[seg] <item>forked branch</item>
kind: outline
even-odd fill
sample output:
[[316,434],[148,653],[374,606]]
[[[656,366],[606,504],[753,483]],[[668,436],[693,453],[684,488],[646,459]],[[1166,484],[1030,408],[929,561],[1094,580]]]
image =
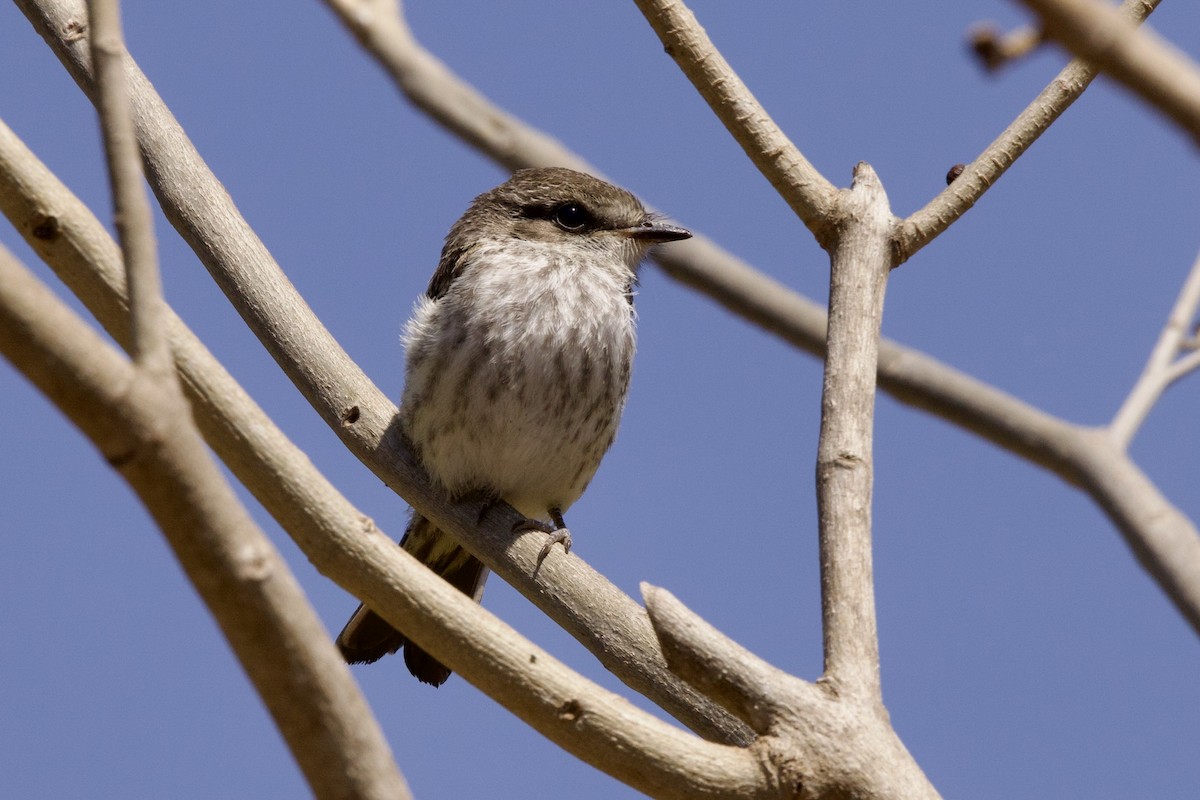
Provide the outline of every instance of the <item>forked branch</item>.
[[1109,427],[1112,436],[1122,449],[1127,447],[1161,395],[1172,383],[1200,366],[1200,352],[1197,348],[1196,330],[1197,314],[1200,309],[1200,256],[1198,256],[1187,277],[1174,306],[1139,378]]
[[[359,459],[439,527],[469,543],[472,551],[588,648],[615,674],[702,735],[720,741],[744,743],[750,737],[746,729],[667,671],[643,608],[572,553],[535,571],[538,546],[524,540],[514,545],[510,534],[515,515],[491,514],[486,529],[477,529],[478,509],[451,507],[443,493],[431,485],[421,466],[392,425],[397,409],[355,364],[322,325],[249,226],[148,81],[131,61],[127,74],[139,141],[150,180],[168,219],[192,247],[239,313],[300,391]],[[72,35],[82,18],[80,5],[72,0],[16,0],[89,97],[94,89],[87,49]]]

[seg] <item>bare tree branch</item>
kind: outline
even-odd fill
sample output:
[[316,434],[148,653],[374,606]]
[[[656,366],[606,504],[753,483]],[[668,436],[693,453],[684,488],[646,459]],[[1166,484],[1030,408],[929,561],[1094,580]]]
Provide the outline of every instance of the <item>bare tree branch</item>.
[[[675,747],[698,753],[694,739],[682,745],[674,734],[663,745],[659,728],[633,723],[628,741],[615,737],[630,755],[623,768],[607,749],[615,736],[607,728],[627,724],[629,716],[642,714],[615,702],[506,627],[431,574],[346,501],[270,421],[168,307],[168,323],[179,368],[197,403],[200,418],[211,433],[214,448],[289,532],[319,571],[362,597],[460,673],[556,741],[574,749],[582,757],[622,778],[621,770],[647,772],[647,765],[631,766],[639,758],[664,764],[679,763]],[[19,141],[0,126],[0,205],[71,286],[93,284],[86,300],[106,322],[120,318],[124,298],[115,246],[85,208],[32,158],[14,158]],[[581,715],[585,709],[619,709],[618,722],[600,715],[587,730],[563,732],[563,707],[573,702]],[[98,258],[94,268],[101,281],[78,274],[88,255]],[[513,672],[534,662],[540,666],[529,676],[514,677]],[[714,767],[743,756],[719,752]],[[123,324],[112,331],[120,339],[128,335]],[[32,194],[33,200],[11,202],[11,197]],[[659,776],[662,783],[677,783],[682,779]],[[656,767],[664,775],[676,768]],[[53,235],[45,234],[52,218]]]
[[[96,68],[96,95],[129,297],[134,366],[131,370],[60,304],[5,252],[0,252],[9,288],[7,322],[30,336],[13,338],[44,362],[31,371],[26,355],[17,360],[46,393],[54,395],[140,495],[173,548],[185,571],[218,621],[292,751],[316,796],[326,798],[410,796],[380,731],[336,651],[321,636],[322,626],[277,552],[255,526],[212,461],[193,422],[172,363],[150,210],[142,184],[141,162],[125,89],[125,56],[118,0],[90,0],[91,52]],[[103,416],[104,423],[88,425],[81,418]],[[35,320],[28,312],[40,306],[43,316]]]
[[766,749],[765,760],[776,772],[775,781],[785,792],[793,786],[797,797],[911,800],[936,800],[940,796],[895,733],[881,705],[866,697],[840,694],[836,685],[823,679],[814,684],[786,674],[741,647],[684,606],[667,590],[642,584],[646,605],[671,667],[711,695],[762,735],[758,742]]
[[[974,205],[999,178],[1066,110],[1083,92],[1097,75],[1097,69],[1076,59],[1067,65],[1024,111],[944,190],[921,209],[909,216],[898,232],[897,245],[899,262],[905,261],[939,235]],[[1136,22],[1142,22],[1157,6],[1160,0],[1125,0],[1120,12]]]
[[412,35],[397,0],[324,0],[348,30],[384,67],[407,99],[458,138],[488,155],[510,171],[530,166],[560,166],[600,175],[582,159],[552,137],[527,125],[493,104],[470,85],[462,81],[435,56],[421,46]]
[[[0,350],[85,432],[136,489],[158,521],[273,713],[319,798],[408,798],[379,732],[343,661],[280,557],[251,522],[226,485],[219,481],[220,490],[188,474],[198,462],[212,468],[197,437],[189,446],[178,425],[163,433],[161,396],[150,383],[136,381],[131,367],[4,251],[0,250]],[[306,554],[326,572],[370,601],[376,610],[539,731],[578,757],[639,789],[659,797],[772,797],[757,757],[745,749],[708,743],[661,721],[575,674],[412,558],[358,515],[337,531],[334,546],[317,546],[303,537]],[[198,509],[180,500],[197,500]]]
[[126,55],[117,0],[89,0],[88,12],[92,28],[91,55],[96,68],[96,97],[111,185],[115,223],[128,275],[133,335],[131,352],[138,366],[156,381],[175,381],[163,321],[163,305],[151,211],[143,186],[143,177],[136,136],[130,116],[124,74]]
[[203,598],[272,715],[317,798],[407,798],[409,794],[381,732],[327,633],[277,551],[250,519],[185,418],[177,393],[162,392],[161,383],[144,379],[4,250],[0,247],[0,351],[86,433],[107,460],[133,486],[163,532],[193,585]]
[[[1122,453],[1108,452],[1111,470],[1124,476],[1121,486],[1092,472],[1102,467],[1088,456],[1095,455],[1087,432],[1024,406],[989,387],[941,368],[934,362],[920,357],[916,365],[928,373],[940,373],[937,380],[922,385],[909,402],[926,408],[949,400],[962,401],[945,418],[960,421],[955,412],[989,406],[992,413],[967,417],[964,424],[1045,466],[1049,466],[1071,482],[1081,481],[1118,527],[1138,558],[1196,630],[1200,632],[1200,534],[1188,518],[1169,505],[1149,481],[1139,482],[1134,477],[1142,475]],[[1075,86],[1060,91],[1053,85],[1016,121],[992,146],[1001,148],[985,168],[978,165],[993,149],[963,171],[938,198],[904,222],[893,234],[894,265],[902,262],[960,216],[987,189],[980,176],[998,177],[1086,86],[1095,73],[1078,66]],[[1124,9],[1130,14],[1147,15],[1153,6],[1151,2],[1129,2]],[[889,386],[883,375],[892,354],[887,346],[880,346],[881,386]],[[1143,506],[1163,507],[1161,517],[1148,517],[1140,512]],[[917,386],[911,381],[893,391],[901,400]],[[689,249],[680,247],[673,256],[686,259]],[[709,100],[719,117],[722,113],[718,102]],[[719,84],[724,78],[718,74],[708,79]],[[954,201],[940,202],[953,194]],[[1010,414],[996,414],[1002,408]],[[755,298],[758,308],[763,298]],[[712,88],[700,85],[702,92]]]
[[1191,520],[1165,498],[1154,483],[1132,462],[1105,429],[1084,430],[1070,443],[1076,454],[1071,458],[1080,468],[1080,483],[1118,528],[1141,565],[1151,575],[1193,628],[1200,631],[1200,534]]
[[1200,255],[1192,267],[1173,308],[1141,374],[1125,401],[1108,427],[1115,441],[1125,450],[1158,399],[1169,386],[1200,363],[1197,353],[1192,352],[1180,360],[1179,354],[1188,344],[1200,306]]
[[[561,165],[603,174],[551,138],[497,108],[420,46],[398,13],[398,4],[387,0],[325,0],[386,69],[411,102],[456,135],[510,169],[533,166]],[[880,344],[879,386],[902,402],[920,408],[987,438],[991,442],[1076,483],[1078,473],[1062,443],[1076,431],[1075,427],[916,350],[885,339]],[[726,308],[814,355],[824,358],[827,317],[822,307],[759,271],[695,232],[692,239],[655,253],[655,260],[668,275],[715,300]],[[1088,70],[1077,62],[1065,69],[975,164],[989,161],[992,150],[1009,152],[1003,168],[1009,166],[1088,85]],[[1123,7],[1136,18],[1145,18],[1157,5],[1157,1],[1128,0]],[[908,235],[915,221],[935,209],[936,200],[901,225]],[[983,186],[954,217],[960,216],[988,186]]]
[[793,709],[797,714],[816,714],[822,690],[818,685],[789,676],[731,640],[709,623],[686,608],[668,590],[643,583],[641,587],[646,607],[670,668],[761,735],[768,733],[777,721],[778,705],[782,698],[793,693],[780,691],[785,685],[799,687],[799,696],[791,697]]
[[890,244],[894,221],[882,186],[873,170],[864,162],[856,167],[851,190],[841,193],[843,223],[831,253],[829,318],[816,475],[826,679],[840,692],[882,706],[871,546],[871,506],[873,475],[873,434],[877,360],[887,278],[893,266]]
[[[932,410],[1052,469],[1073,482],[1083,484],[1077,452],[1079,430],[920,354],[895,345],[883,345],[880,355],[881,384],[906,402]],[[1187,548],[1180,550],[1154,544],[1163,532],[1170,541],[1185,543],[1196,536],[1195,528],[1178,512],[1158,519],[1168,530],[1142,530],[1146,520],[1138,516],[1134,495],[1123,493],[1115,503],[1098,498],[1136,550],[1151,553],[1142,560],[1195,627],[1200,628],[1200,584],[1185,579],[1192,562],[1163,563],[1162,554],[1179,552],[1190,558]],[[800,341],[823,335],[823,314],[803,312],[802,316],[793,316],[789,311],[809,306],[802,298],[788,292],[773,299],[766,296],[773,282],[751,272],[743,272],[733,303],[755,307],[771,325]],[[720,258],[710,264],[719,268],[701,272],[698,281],[718,286],[728,282]],[[361,403],[349,404],[348,410],[358,411],[360,422],[388,418],[388,413]],[[533,545],[527,558],[517,552],[531,572],[537,548]],[[1104,491],[1105,483],[1093,481],[1087,484],[1090,491]],[[412,475],[417,467],[399,460],[401,475],[406,467]],[[223,196],[206,186],[201,196]],[[1140,475],[1132,465],[1122,461],[1125,471]],[[1143,547],[1140,543],[1146,534],[1153,546]],[[486,548],[488,540],[487,532],[480,532]],[[438,521],[449,528],[452,523],[446,518]],[[1162,574],[1174,572],[1170,580],[1164,580]],[[353,425],[359,436],[365,428]],[[819,350],[819,342],[806,345]],[[65,31],[68,20],[59,20]],[[56,30],[52,23],[42,29]],[[384,427],[376,422],[374,431]],[[1164,499],[1161,504],[1173,511]]]
[[1078,57],[1085,60],[1128,88],[1174,121],[1200,144],[1200,68],[1189,58],[1152,31],[1136,28],[1119,12],[1096,0],[1021,0],[1041,16],[1048,36],[1058,41]]
[[1192,349],[1187,355],[1177,360],[1167,372],[1166,378],[1168,386],[1175,381],[1192,372],[1200,368],[1200,351],[1194,350],[1195,346],[1193,343]]
[[663,43],[666,51],[676,62],[746,154],[824,247],[830,246],[834,214],[835,187],[819,173],[780,129],[716,48],[687,6],[678,0],[636,0],[637,5]]
[[[450,507],[447,497],[433,485],[392,424],[397,409],[360,370],[321,325],[256,236],[131,58],[128,73],[135,123],[151,183],[169,220],[181,232],[242,316],[296,386],[359,459],[428,518],[469,545],[473,552],[588,648],[617,676],[702,735],[721,741],[746,743],[750,732],[667,670],[643,608],[574,555],[549,560],[537,570],[540,542],[532,535],[514,542],[511,533],[516,514],[489,514],[487,529],[477,529],[478,507]],[[90,62],[73,33],[80,26],[79,4],[70,0],[16,0],[85,92],[92,93]]]
[[[1200,594],[1200,541],[1191,522],[1161,496],[1154,485],[1142,475],[1122,451],[1129,438],[1115,446],[1108,431],[1085,430],[1039,412],[995,390],[949,370],[931,360],[886,343],[880,349],[880,383],[887,387],[889,373],[895,381],[893,392],[912,392],[916,404],[926,408],[943,407],[966,416],[968,427],[974,425],[1014,451],[1025,454],[1041,463],[1053,466],[1059,474],[1086,489],[1102,505],[1127,538],[1138,557],[1196,627],[1200,614],[1197,598]],[[364,558],[377,558],[382,566],[369,568],[367,577],[347,579],[363,581],[363,597],[385,597],[384,603],[389,605],[384,615],[414,629],[421,642],[447,640],[430,648],[445,654],[448,662],[482,685],[524,679],[525,650],[513,657],[513,640],[488,628],[482,636],[488,643],[481,652],[472,641],[476,631],[466,621],[447,636],[447,622],[437,614],[458,615],[452,604],[458,601],[437,599],[435,587],[393,599],[391,587],[379,587],[402,573],[403,568],[387,562],[395,548],[368,525],[368,548],[381,547],[380,554]],[[729,775],[706,774],[699,785],[688,786],[684,795],[670,769],[654,765],[654,777],[646,777],[646,762],[629,755],[629,748],[655,749],[650,760],[684,758],[698,748],[693,739],[671,740],[648,728],[644,736],[632,734],[618,742],[614,750],[594,759],[613,758],[617,775],[632,775],[631,784],[650,788],[664,796],[759,796],[762,789],[755,781],[752,768],[739,752],[726,767],[738,776],[731,784],[724,779]],[[557,741],[569,740],[572,734],[556,730],[564,723],[588,729],[575,745],[566,744],[567,748],[584,747],[583,741],[607,740],[614,736],[609,726],[615,720],[623,726],[643,724],[620,720],[624,708],[610,709],[606,698],[570,682],[570,675],[557,673],[561,666],[539,652],[531,651],[531,657],[545,662],[550,678],[537,674],[516,698],[531,696],[539,687],[552,686],[547,696],[530,702],[538,708],[533,712],[516,711]],[[851,689],[865,685],[867,695],[878,695],[877,646],[874,641],[873,598],[853,589],[842,593],[852,608],[856,602],[859,620],[827,620],[827,633],[841,625],[840,631],[827,640],[827,677],[849,676]],[[395,446],[394,431],[380,423],[363,441],[382,449],[393,448],[382,456],[372,453],[360,457],[383,464],[373,467],[383,475],[394,475],[397,462],[402,476],[413,472],[417,495],[424,492],[428,502],[443,512],[430,514],[436,519],[450,520],[449,529],[463,528],[465,538],[472,542],[473,509],[446,508],[445,499],[421,483],[425,480],[418,467],[404,461],[411,455]],[[785,312],[779,317],[774,316],[792,300],[784,297],[778,304],[757,293],[766,285],[753,275],[745,280],[746,293],[738,300],[764,319],[770,320],[781,329],[806,331],[798,336],[806,338],[813,322],[824,322],[819,312],[800,322]],[[331,393],[318,404],[327,420],[338,419],[349,429],[364,420],[383,421],[387,403],[364,393],[365,403],[357,404],[355,393],[343,393],[336,398],[345,403],[337,408],[330,401]],[[859,551],[844,563],[854,565],[843,584],[853,587],[870,586],[869,507],[864,521],[860,509],[850,508],[851,516],[860,515],[845,527],[867,530],[864,566],[863,537],[854,537]],[[291,362],[315,398],[326,390],[312,381],[330,380],[328,373],[308,372],[294,366],[299,350],[285,342],[277,345],[282,360]],[[1157,380],[1172,380],[1200,363],[1195,353],[1161,367]],[[854,457],[863,441],[861,432],[856,432],[847,448],[831,447],[832,463],[848,454]],[[489,530],[475,534],[485,540],[484,548],[508,539],[501,535],[507,523],[506,519]],[[739,688],[741,700],[731,699],[736,692],[723,696],[723,704],[736,706],[747,701],[752,687],[748,682]],[[267,311],[268,322],[258,321],[268,337],[279,335],[277,320],[288,316],[274,317]],[[200,223],[179,223],[190,229],[198,242],[213,233]],[[697,751],[700,759],[723,759],[727,750],[705,747]],[[518,541],[516,561],[524,568],[525,550],[536,552],[537,545]],[[957,383],[952,386],[931,388],[921,383],[931,375]],[[699,715],[727,735],[737,732],[736,727],[723,727],[719,717]],[[923,796],[919,788],[897,795],[893,786],[877,796]],[[320,327],[310,312],[298,315],[300,324]],[[715,292],[724,292],[725,272],[710,283]],[[857,487],[846,494],[862,498],[862,475],[854,476]],[[246,278],[251,284],[270,277],[269,270]],[[822,784],[801,772],[806,790]],[[910,253],[906,245],[897,247],[894,256],[901,259]],[[838,361],[837,348],[831,344],[829,357],[830,365]],[[508,117],[503,124],[516,131],[521,123]],[[1144,417],[1144,413],[1131,423],[1130,438]],[[777,746],[772,742],[761,740],[756,746],[765,749]],[[487,103],[476,94],[462,102]],[[831,792],[845,785],[858,785],[830,781]],[[393,3],[375,2],[374,8],[390,9]],[[874,665],[874,681],[862,668]],[[493,635],[499,655],[489,653]],[[866,470],[866,495],[869,500],[870,474]],[[518,149],[512,149],[507,157],[520,158]],[[866,435],[867,461],[869,466],[869,430]],[[283,295],[284,305],[290,298],[288,285]],[[1139,401],[1148,410],[1154,400]],[[837,479],[842,476],[831,469],[826,471]],[[750,715],[756,728],[761,719]],[[566,563],[563,575],[575,566]],[[891,262],[881,253],[877,260]],[[512,698],[497,686],[497,693]],[[837,729],[842,736],[851,728]],[[373,390],[364,376],[362,384]],[[882,283],[879,288],[879,299],[882,303]],[[520,699],[509,699],[511,703],[525,702]],[[866,377],[859,373],[856,377],[860,382]],[[660,628],[659,619],[654,619],[656,629]],[[351,559],[354,569],[362,567]],[[675,656],[687,648],[678,647]],[[864,608],[862,604],[869,601],[871,608]],[[550,709],[557,722],[546,713]],[[336,356],[329,361],[336,366]],[[586,726],[579,719],[587,717]],[[238,254],[237,244],[231,252]],[[699,684],[705,680],[693,677]]]

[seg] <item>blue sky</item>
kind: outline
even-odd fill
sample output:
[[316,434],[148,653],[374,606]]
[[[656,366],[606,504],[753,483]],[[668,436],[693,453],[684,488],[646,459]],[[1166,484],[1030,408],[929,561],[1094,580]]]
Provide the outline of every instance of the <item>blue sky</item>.
[[[947,798],[1193,796],[1200,786],[1200,646],[1094,504],[1055,477],[885,396],[878,403],[875,496],[877,585],[885,699],[900,736]],[[0,762],[2,797],[298,797],[307,790],[263,708],[138,502],[90,446],[17,374],[0,362]],[[123,5],[131,50],[246,216],[327,326],[387,394],[398,398],[403,378],[399,328],[435,266],[443,235],[472,198],[505,175],[412,110],[321,4],[157,3],[130,0]],[[1190,143],[1121,89],[1099,80],[961,221],[892,276],[884,333],[1076,423],[1107,423],[1138,374],[1198,248],[1199,174]],[[813,480],[821,365],[648,268],[641,277],[639,355],[622,432],[587,494],[568,514],[577,553],[635,597],[640,580],[666,587],[732,637],[790,673],[815,679],[821,663]],[[554,135],[649,202],[807,296],[823,301],[828,260],[687,84],[632,4],[410,3],[413,32],[449,65],[504,107]],[[972,159],[1053,77],[1065,58],[1048,50],[996,76],[982,75],[963,50],[964,31],[981,19],[1020,24],[1024,12],[1006,3],[694,3],[700,21],[776,120],[831,182],[845,186],[857,160],[874,165],[898,214],[908,215],[940,190],[950,165]],[[633,797],[637,794],[557,749],[460,679],[431,691],[392,659],[355,670],[418,797]],[[158,225],[167,298],[220,359],[352,501],[398,536],[408,510],[342,448],[258,345],[169,226]],[[109,208],[92,108],[14,6],[0,5],[0,116],[104,219]],[[1197,519],[1198,378],[1168,392],[1132,446],[1135,458],[1173,503]],[[492,579],[484,602],[522,632],[603,685],[631,694],[512,589]],[[356,602],[316,573],[285,535],[249,502],[335,633]],[[1200,9],[1168,1],[1154,25],[1195,57]],[[0,240],[36,265],[7,224]]]

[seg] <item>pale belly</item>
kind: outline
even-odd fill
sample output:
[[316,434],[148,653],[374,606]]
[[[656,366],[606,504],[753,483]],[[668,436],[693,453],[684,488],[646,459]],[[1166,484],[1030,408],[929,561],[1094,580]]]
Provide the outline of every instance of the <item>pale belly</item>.
[[504,309],[501,325],[451,303],[429,304],[417,312],[424,325],[410,326],[408,375],[401,410],[401,423],[431,475],[455,495],[481,490],[498,496],[529,517],[546,518],[548,508],[566,509],[580,497],[615,436],[628,385],[635,342],[632,308],[622,293],[577,286],[558,291],[552,299]]

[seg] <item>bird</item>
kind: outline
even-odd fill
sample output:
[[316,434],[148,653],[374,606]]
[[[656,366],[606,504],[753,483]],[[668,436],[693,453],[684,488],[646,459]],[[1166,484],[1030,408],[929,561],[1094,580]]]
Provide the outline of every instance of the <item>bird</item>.
[[[448,232],[437,268],[404,329],[405,381],[398,417],[399,429],[435,483],[454,499],[477,497],[508,503],[527,519],[523,527],[549,533],[543,558],[553,544],[572,545],[562,514],[582,495],[615,437],[629,387],[635,347],[634,295],[638,266],[653,245],[687,239],[692,233],[653,214],[630,192],[588,174],[564,168],[532,168],[515,171],[506,182],[478,196]],[[335,641],[347,663],[370,663],[403,648],[406,667],[421,682],[440,687],[452,672],[364,604],[358,607]],[[463,593],[480,602],[488,571],[483,563],[415,510],[399,545]]]

